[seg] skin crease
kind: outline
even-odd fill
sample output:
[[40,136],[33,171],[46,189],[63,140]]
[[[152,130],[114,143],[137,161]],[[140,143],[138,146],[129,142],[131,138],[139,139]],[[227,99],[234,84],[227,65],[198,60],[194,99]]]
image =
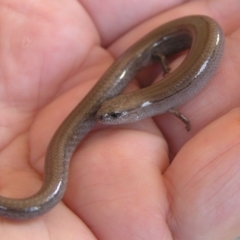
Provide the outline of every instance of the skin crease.
[[[191,14],[206,14],[212,17],[221,25],[226,36],[225,50],[219,70],[204,90],[188,103],[181,107],[180,111],[190,118],[193,127],[190,133],[186,132],[182,123],[169,114],[129,125],[109,127],[98,126],[80,145],[71,162],[69,184],[63,201],[49,213],[36,219],[21,223],[0,218],[1,239],[102,239],[157,239],[170,240],[195,239],[207,240],[213,239],[228,240],[240,235],[240,174],[239,146],[240,142],[239,77],[239,17],[240,4],[238,0],[184,1],[173,1],[167,6],[156,5],[156,1],[148,1],[145,11],[141,10],[137,1],[131,1],[131,8],[126,8],[126,2],[111,5],[111,10],[106,0],[101,6],[94,6],[94,1],[10,1],[4,0],[0,6],[1,13],[0,42],[1,79],[0,83],[1,103],[1,114],[0,195],[12,197],[24,197],[36,192],[41,185],[44,157],[49,140],[57,127],[71,110],[82,98],[113,60],[130,45],[153,28],[172,19]],[[99,7],[109,14],[123,16],[111,22],[107,21],[104,13],[97,17]],[[143,18],[130,19],[129,23],[121,20],[130,15],[132,11],[141,12]],[[124,29],[129,29],[134,25],[138,26],[122,37]],[[136,89],[137,85],[133,83],[128,89]],[[168,151],[173,160],[170,166]],[[107,46],[107,50],[101,47],[100,42]],[[107,25],[104,29],[104,19]]]

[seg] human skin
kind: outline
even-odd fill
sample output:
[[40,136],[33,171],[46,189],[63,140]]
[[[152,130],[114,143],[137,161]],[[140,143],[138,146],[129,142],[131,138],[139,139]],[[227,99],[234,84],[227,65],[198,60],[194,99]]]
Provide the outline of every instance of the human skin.
[[[0,7],[0,64],[1,68],[0,77],[1,114],[0,125],[1,136],[0,169],[0,194],[9,197],[25,197],[35,193],[42,184],[45,151],[52,135],[66,116],[83,97],[113,61],[129,46],[152,29],[170,20],[190,14],[205,14],[215,19],[222,27],[226,38],[224,54],[217,72],[202,92],[178,109],[191,120],[192,130],[188,133],[181,122],[170,114],[144,120],[137,123],[118,126],[97,126],[82,142],[71,160],[68,187],[63,199],[52,211],[41,217],[23,222],[0,219],[1,239],[49,239],[120,240],[125,239],[200,240],[230,240],[240,235],[240,145],[240,93],[239,43],[240,35],[240,4],[239,0],[179,1],[142,1],[94,1],[88,0],[78,1],[44,1],[2,0]],[[139,84],[135,80],[127,90],[137,89]],[[140,79],[140,85],[149,79],[146,75]]]

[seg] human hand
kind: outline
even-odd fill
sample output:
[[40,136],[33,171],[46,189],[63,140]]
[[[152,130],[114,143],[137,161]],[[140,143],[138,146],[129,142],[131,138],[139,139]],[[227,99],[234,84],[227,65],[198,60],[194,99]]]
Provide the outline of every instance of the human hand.
[[[239,109],[230,110],[238,106],[239,95],[238,90],[238,56],[239,2],[231,0],[191,1],[177,7],[177,0],[165,6],[157,1],[148,1],[148,5],[127,1],[110,2],[106,4],[87,1],[77,2],[31,2],[2,0],[1,29],[1,50],[2,76],[0,80],[2,107],[0,175],[1,195],[12,197],[25,197],[35,193],[41,185],[45,152],[50,139],[57,127],[71,110],[83,97],[115,58],[134,42],[152,29],[166,22],[184,15],[199,14],[206,14],[212,17],[222,26],[226,36],[226,41],[223,59],[217,73],[204,90],[188,103],[181,107],[181,111],[192,121],[192,132],[186,133],[183,124],[169,114],[132,124],[97,129],[86,137],[77,150],[71,162],[68,188],[63,200],[52,211],[41,217],[29,221],[19,222],[1,219],[1,239],[140,239],[230,239],[240,235],[239,202],[238,194],[240,186],[238,149],[239,129],[238,125]],[[168,143],[173,162],[169,165],[168,148]],[[129,88],[138,88],[133,82]],[[130,33],[124,33],[133,27]]]

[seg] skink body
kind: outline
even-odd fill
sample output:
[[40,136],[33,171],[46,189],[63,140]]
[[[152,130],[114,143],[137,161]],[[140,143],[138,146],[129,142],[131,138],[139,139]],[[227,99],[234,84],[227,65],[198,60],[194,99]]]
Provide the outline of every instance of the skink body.
[[[0,215],[4,217],[15,219],[27,219],[41,215],[47,212],[61,200],[64,194],[67,185],[69,164],[71,158],[76,148],[80,142],[92,128],[96,122],[96,114],[101,106],[103,105],[97,116],[98,119],[102,118],[111,123],[119,123],[133,121],[165,112],[183,103],[199,92],[202,88],[210,79],[217,67],[222,54],[223,44],[223,35],[221,30],[217,23],[211,18],[203,16],[191,16],[178,19],[159,27],[148,34],[131,47],[111,65],[99,81],[63,122],[54,135],[48,147],[45,159],[45,170],[43,184],[41,188],[35,195],[22,199],[14,199],[0,196]],[[154,53],[160,53],[167,56],[189,48],[189,53],[185,60],[178,69],[167,75],[164,81],[160,83],[150,87],[125,96],[116,97],[115,99],[109,100],[119,94],[143,67],[152,62]],[[107,110],[110,104],[112,116],[103,118],[101,117],[101,111]]]

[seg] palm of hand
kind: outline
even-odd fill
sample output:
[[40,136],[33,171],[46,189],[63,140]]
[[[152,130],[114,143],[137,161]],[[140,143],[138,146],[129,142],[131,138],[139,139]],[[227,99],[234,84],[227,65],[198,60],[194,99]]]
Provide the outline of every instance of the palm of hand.
[[[45,239],[55,236],[59,239],[103,239],[196,239],[230,239],[238,235],[239,217],[239,187],[240,178],[237,173],[239,166],[238,155],[239,132],[237,119],[240,111],[235,110],[220,118],[204,129],[187,143],[175,157],[173,163],[169,166],[168,149],[158,127],[163,128],[173,154],[195,133],[186,134],[183,126],[170,116],[158,117],[155,122],[149,119],[133,125],[117,126],[113,128],[101,129],[87,136],[78,149],[71,162],[68,188],[63,200],[54,210],[40,218],[22,223],[7,221],[8,226],[2,236],[9,240],[16,232],[19,239],[40,236]],[[2,105],[1,144],[2,148],[0,166],[1,194],[10,197],[22,197],[31,195],[41,186],[45,151],[52,134],[67,114],[81,99],[101,75],[117,55],[145,32],[149,31],[146,27],[155,27],[170,16],[166,14],[153,19],[109,46],[108,51],[100,47],[100,37],[91,19],[77,2],[57,3],[39,3],[35,6],[17,2],[10,5],[0,6],[3,10],[1,31],[2,35],[1,50],[2,76],[0,84]],[[207,104],[200,99],[214,100],[217,96],[206,90],[213,89],[214,83],[223,92],[222,86],[213,79],[205,91],[198,96],[183,109],[195,125],[195,131],[199,131],[218,115],[237,106],[238,95],[236,83],[232,77],[232,89],[228,89],[232,94],[231,100],[222,104],[218,103],[212,112],[208,112]],[[92,13],[101,33],[101,37],[106,44],[121,34],[115,29],[107,34],[92,8]],[[233,26],[231,32],[233,36],[237,37],[237,27]],[[25,223],[32,228],[35,223],[35,231],[24,229]],[[181,8],[177,8],[175,17],[181,16]],[[226,51],[224,58],[230,58],[231,52]],[[220,82],[222,80],[219,73],[214,77]],[[108,26],[114,27],[116,23],[107,22]],[[196,113],[195,108],[207,113]],[[45,222],[44,229],[40,227],[43,220]],[[227,50],[234,46],[227,43]],[[224,60],[221,69],[228,63]],[[120,24],[119,31],[125,28]],[[228,25],[233,25],[229,19]]]

